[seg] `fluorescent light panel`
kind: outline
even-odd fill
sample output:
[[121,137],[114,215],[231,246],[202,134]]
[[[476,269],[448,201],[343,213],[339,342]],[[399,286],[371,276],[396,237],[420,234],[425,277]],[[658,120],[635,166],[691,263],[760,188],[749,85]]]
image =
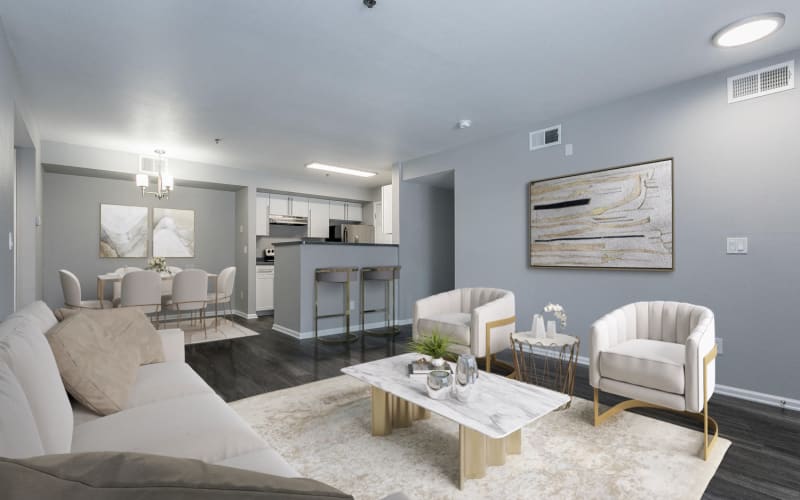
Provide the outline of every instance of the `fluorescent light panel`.
[[357,176],[362,177],[371,177],[376,175],[376,173],[362,170],[353,169],[318,163],[314,162],[306,165],[306,168],[331,172],[341,174]]
[[712,39],[713,43],[719,47],[735,47],[751,43],[764,38],[775,32],[783,26],[786,17],[780,13],[768,13],[740,20],[729,25],[723,28],[714,35]]

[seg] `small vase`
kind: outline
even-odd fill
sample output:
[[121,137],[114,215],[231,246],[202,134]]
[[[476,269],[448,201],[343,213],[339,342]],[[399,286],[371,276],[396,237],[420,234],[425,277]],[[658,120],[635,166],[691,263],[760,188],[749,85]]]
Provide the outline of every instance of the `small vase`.
[[444,366],[445,361],[444,360],[444,359],[440,357],[438,358],[434,358],[430,361],[433,366],[438,368]]

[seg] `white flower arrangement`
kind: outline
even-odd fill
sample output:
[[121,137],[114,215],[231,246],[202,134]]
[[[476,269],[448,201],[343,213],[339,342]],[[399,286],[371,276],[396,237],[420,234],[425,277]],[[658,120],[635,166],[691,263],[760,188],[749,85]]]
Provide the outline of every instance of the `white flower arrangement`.
[[567,315],[563,307],[559,304],[548,303],[544,308],[544,313],[552,312],[556,318],[560,321],[562,328],[566,328],[567,322]]
[[167,265],[165,257],[151,257],[148,261],[147,269],[155,271],[161,273],[167,271]]

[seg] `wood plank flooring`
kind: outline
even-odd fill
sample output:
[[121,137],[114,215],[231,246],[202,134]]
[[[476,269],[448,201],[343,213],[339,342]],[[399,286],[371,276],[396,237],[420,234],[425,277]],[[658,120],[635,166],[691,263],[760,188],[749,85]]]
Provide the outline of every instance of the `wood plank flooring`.
[[[261,334],[256,336],[217,342],[186,346],[186,360],[223,399],[230,401],[340,375],[342,367],[406,352],[411,335],[410,327],[402,327],[401,333],[392,339],[365,336],[363,349],[360,341],[347,345],[318,344],[311,340],[298,341],[272,330],[272,317],[265,317],[255,320],[234,320]],[[725,396],[713,395],[709,408],[720,426],[720,434],[733,443],[704,495],[705,499],[800,499],[800,413],[782,410]],[[588,367],[579,366],[575,387],[575,396],[592,400],[592,389],[588,383]],[[696,423],[671,413],[648,410],[634,410],[640,413],[680,425],[697,428]],[[603,394],[600,403],[611,405],[619,401],[618,397]],[[510,352],[504,352],[498,357],[510,362]]]

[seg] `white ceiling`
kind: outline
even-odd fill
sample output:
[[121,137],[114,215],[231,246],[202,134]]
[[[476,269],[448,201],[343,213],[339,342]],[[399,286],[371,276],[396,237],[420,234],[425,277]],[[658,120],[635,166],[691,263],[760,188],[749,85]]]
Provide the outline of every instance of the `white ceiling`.
[[[800,3],[796,0],[672,0],[668,1],[594,0],[379,0],[375,9],[366,9],[360,0],[0,0],[3,21],[44,140],[145,153],[162,146],[171,157],[244,168],[273,169],[299,176],[321,177],[304,171],[303,164],[316,161],[372,170],[386,170],[395,161],[415,158],[527,126],[580,109],[800,47]],[[780,33],[750,46],[724,50],[713,47],[708,40],[717,29],[737,19],[770,10],[786,13],[786,24]],[[379,184],[389,177],[385,172],[379,179],[345,179],[350,183]],[[472,129],[454,130],[457,119],[472,118]],[[220,147],[213,144],[214,137],[225,138]]]

